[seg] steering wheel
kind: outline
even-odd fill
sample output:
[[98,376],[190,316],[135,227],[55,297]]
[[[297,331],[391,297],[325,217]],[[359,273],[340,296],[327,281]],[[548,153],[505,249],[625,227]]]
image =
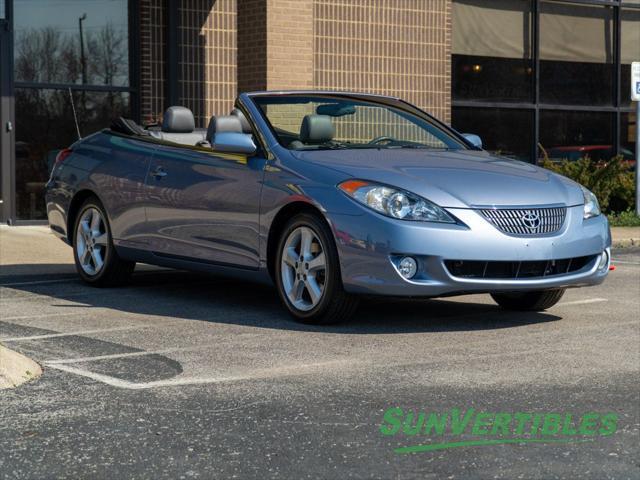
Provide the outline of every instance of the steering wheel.
[[396,141],[396,139],[392,137],[384,135],[383,136],[379,136],[375,138],[368,142],[368,144],[372,145],[376,145],[385,142],[391,142]]

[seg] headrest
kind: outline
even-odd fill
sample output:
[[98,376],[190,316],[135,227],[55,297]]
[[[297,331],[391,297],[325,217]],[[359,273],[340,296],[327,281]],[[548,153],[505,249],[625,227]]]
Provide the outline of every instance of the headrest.
[[163,132],[172,133],[191,133],[195,128],[195,120],[192,112],[188,108],[179,106],[172,106],[167,109],[163,115],[162,130]]
[[231,111],[230,115],[237,117],[240,120],[242,128],[242,132],[245,133],[251,134],[252,133],[252,129],[246,117],[242,111],[236,108],[235,108]]
[[228,115],[230,116],[212,116],[207,129],[206,139],[213,144],[213,140],[216,133],[243,133],[241,121],[237,116]]
[[325,115],[319,115],[311,114],[304,117],[301,125],[300,134],[300,140],[304,143],[322,143],[332,140],[334,135],[334,127],[330,117]]

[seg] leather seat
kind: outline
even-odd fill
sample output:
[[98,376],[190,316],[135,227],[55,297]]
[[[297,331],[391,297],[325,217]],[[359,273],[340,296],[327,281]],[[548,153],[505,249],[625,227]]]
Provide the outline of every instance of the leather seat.
[[243,133],[243,129],[241,121],[237,116],[233,115],[227,116],[212,116],[209,123],[206,133],[206,139],[212,146],[214,143],[214,138],[216,133]]
[[252,134],[253,132],[250,124],[245,115],[242,111],[237,108],[234,108],[230,113],[231,116],[235,116],[236,117],[240,120],[242,128],[242,133],[248,134]]
[[332,140],[335,132],[330,116],[324,115],[311,114],[304,117],[301,125],[299,137],[300,141],[305,144],[320,144],[328,142]]
[[195,145],[205,139],[205,130],[195,129],[195,120],[193,114],[188,108],[179,106],[171,106],[164,112],[162,125],[160,131],[149,131],[153,137],[172,142],[187,145]]

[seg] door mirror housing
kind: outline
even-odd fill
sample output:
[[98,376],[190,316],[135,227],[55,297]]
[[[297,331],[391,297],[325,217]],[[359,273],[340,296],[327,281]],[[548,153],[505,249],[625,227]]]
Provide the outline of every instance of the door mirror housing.
[[483,149],[483,145],[482,140],[478,135],[469,133],[463,133],[462,136],[470,143],[475,147],[479,149]]
[[257,148],[250,135],[241,133],[226,132],[215,134],[212,147],[214,151],[222,152],[235,153],[249,155],[256,153]]

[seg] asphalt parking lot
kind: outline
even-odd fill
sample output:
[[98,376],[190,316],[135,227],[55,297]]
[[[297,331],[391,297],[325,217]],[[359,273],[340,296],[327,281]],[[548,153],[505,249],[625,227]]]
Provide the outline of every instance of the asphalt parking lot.
[[[128,287],[104,290],[85,286],[74,276],[70,249],[41,230],[2,230],[0,286],[0,342],[43,365],[43,377],[14,390],[0,390],[0,478],[356,478],[640,478],[640,248],[614,251],[615,270],[603,286],[569,291],[559,305],[545,313],[508,313],[497,308],[488,296],[476,295],[432,301],[366,301],[350,323],[326,327],[309,327],[293,323],[279,305],[274,289],[226,279],[141,267]],[[614,412],[619,418],[613,435],[593,437],[583,442],[482,445],[403,454],[395,450],[410,443],[434,441],[434,437],[416,440],[380,434],[384,414],[391,407],[420,411],[449,411],[453,408],[492,412],[569,412],[578,416],[590,412]]]

